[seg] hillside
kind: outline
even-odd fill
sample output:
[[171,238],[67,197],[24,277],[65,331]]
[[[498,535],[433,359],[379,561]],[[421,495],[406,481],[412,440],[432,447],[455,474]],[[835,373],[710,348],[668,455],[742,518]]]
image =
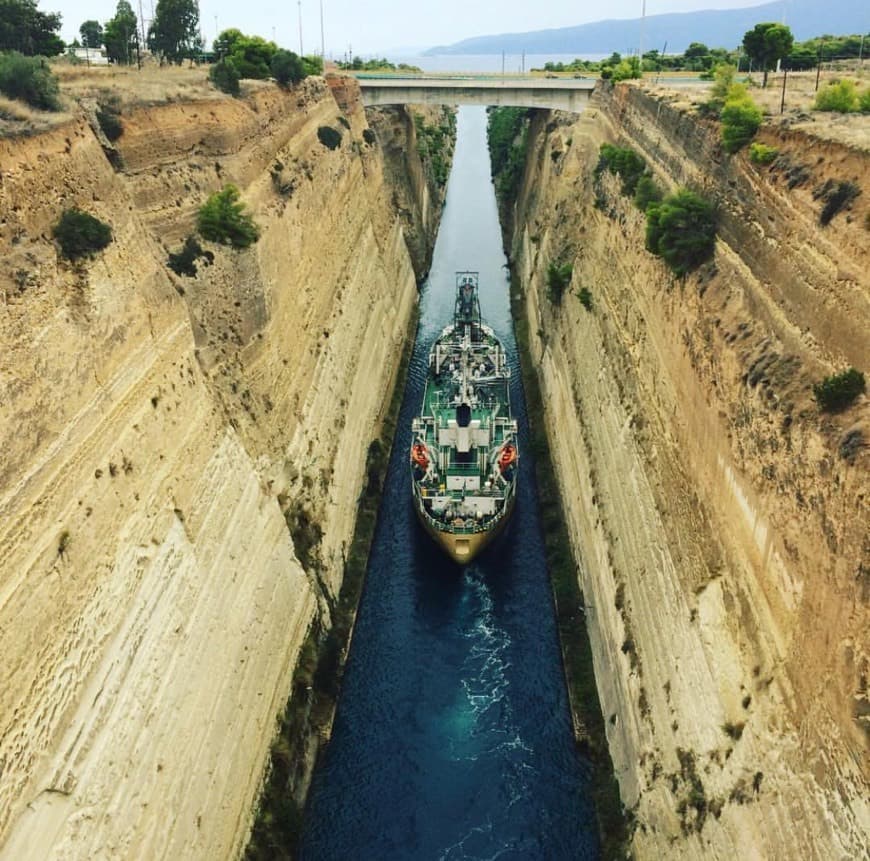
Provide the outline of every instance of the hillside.
[[[640,19],[605,20],[573,27],[478,37],[430,49],[425,55],[518,53],[537,54],[586,54],[637,51],[640,37]],[[744,33],[758,22],[783,20],[783,2],[774,2],[748,8],[653,15],[646,16],[643,39],[644,46],[660,48],[667,43],[668,52],[682,52],[691,42],[696,41],[715,47],[733,48],[740,44]],[[836,0],[823,4],[813,0],[792,0],[784,17],[798,41],[827,33],[836,34],[866,32],[870,27],[870,11],[865,7],[860,13],[852,0]]]

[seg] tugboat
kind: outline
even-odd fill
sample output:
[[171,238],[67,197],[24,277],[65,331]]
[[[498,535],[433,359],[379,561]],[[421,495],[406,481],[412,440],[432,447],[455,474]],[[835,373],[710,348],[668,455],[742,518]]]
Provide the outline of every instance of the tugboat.
[[509,392],[510,371],[504,349],[491,328],[482,322],[478,295],[479,273],[472,271],[456,272],[456,293],[453,323],[445,327],[430,351],[427,378],[420,415],[413,419],[410,459],[414,507],[425,530],[458,564],[466,565],[505,528],[515,505],[518,468],[517,422],[511,415]]

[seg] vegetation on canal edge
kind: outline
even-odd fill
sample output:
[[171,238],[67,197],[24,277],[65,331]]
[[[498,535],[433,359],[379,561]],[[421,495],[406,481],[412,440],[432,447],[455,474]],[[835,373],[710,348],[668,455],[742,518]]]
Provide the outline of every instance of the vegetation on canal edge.
[[546,555],[555,607],[565,675],[575,725],[581,728],[578,734],[580,748],[593,763],[591,787],[596,811],[603,859],[624,858],[631,835],[630,823],[622,805],[607,742],[605,727],[594,674],[591,645],[586,627],[584,601],[562,509],[562,503],[543,422],[544,406],[530,355],[528,325],[523,313],[522,300],[511,288],[511,300],[516,340],[521,359],[522,376],[528,414],[530,442],[534,458]]
[[424,116],[417,113],[413,113],[417,144],[417,150],[425,170],[430,173],[438,187],[445,187],[449,175],[451,163],[451,153],[456,137],[456,112],[452,107],[442,106],[439,123],[426,123]]
[[491,163],[491,169],[503,224],[505,221],[504,216],[515,199],[521,182],[526,160],[529,109],[523,108],[488,108],[488,120],[487,137]]
[[[302,831],[303,809],[294,796],[297,780],[306,776],[305,756],[311,744],[318,746],[331,722],[337,702],[350,638],[365,578],[368,556],[375,528],[382,489],[398,418],[418,319],[415,313],[410,322],[404,351],[395,382],[391,401],[377,438],[370,444],[367,455],[365,484],[360,495],[355,531],[347,555],[341,591],[332,612],[333,625],[327,632],[316,618],[300,651],[288,702],[278,724],[278,733],[272,744],[270,762],[245,856],[246,861],[272,861],[295,858]],[[319,526],[302,523],[304,554],[310,564],[314,558],[311,542],[319,543]],[[280,498],[289,526],[293,525],[294,513]]]

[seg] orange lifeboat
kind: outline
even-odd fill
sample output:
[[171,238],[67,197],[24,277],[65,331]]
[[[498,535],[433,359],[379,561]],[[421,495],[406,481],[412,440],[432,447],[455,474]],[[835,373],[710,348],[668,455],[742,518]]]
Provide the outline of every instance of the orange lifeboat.
[[429,463],[428,451],[425,445],[421,443],[416,443],[412,445],[411,454],[411,460],[414,465],[425,471],[428,469]]
[[499,470],[503,473],[511,467],[516,462],[517,456],[517,449],[513,444],[508,443],[503,446],[498,459]]

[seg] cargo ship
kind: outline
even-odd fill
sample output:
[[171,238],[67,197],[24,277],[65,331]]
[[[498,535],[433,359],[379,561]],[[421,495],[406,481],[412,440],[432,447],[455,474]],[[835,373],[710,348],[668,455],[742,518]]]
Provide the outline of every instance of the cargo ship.
[[410,459],[414,508],[425,530],[454,561],[465,566],[504,530],[515,505],[519,455],[516,420],[512,417],[509,397],[510,371],[504,349],[494,331],[481,320],[478,271],[457,271],[453,322],[445,327],[434,343],[429,354],[427,379],[420,414],[413,419]]

